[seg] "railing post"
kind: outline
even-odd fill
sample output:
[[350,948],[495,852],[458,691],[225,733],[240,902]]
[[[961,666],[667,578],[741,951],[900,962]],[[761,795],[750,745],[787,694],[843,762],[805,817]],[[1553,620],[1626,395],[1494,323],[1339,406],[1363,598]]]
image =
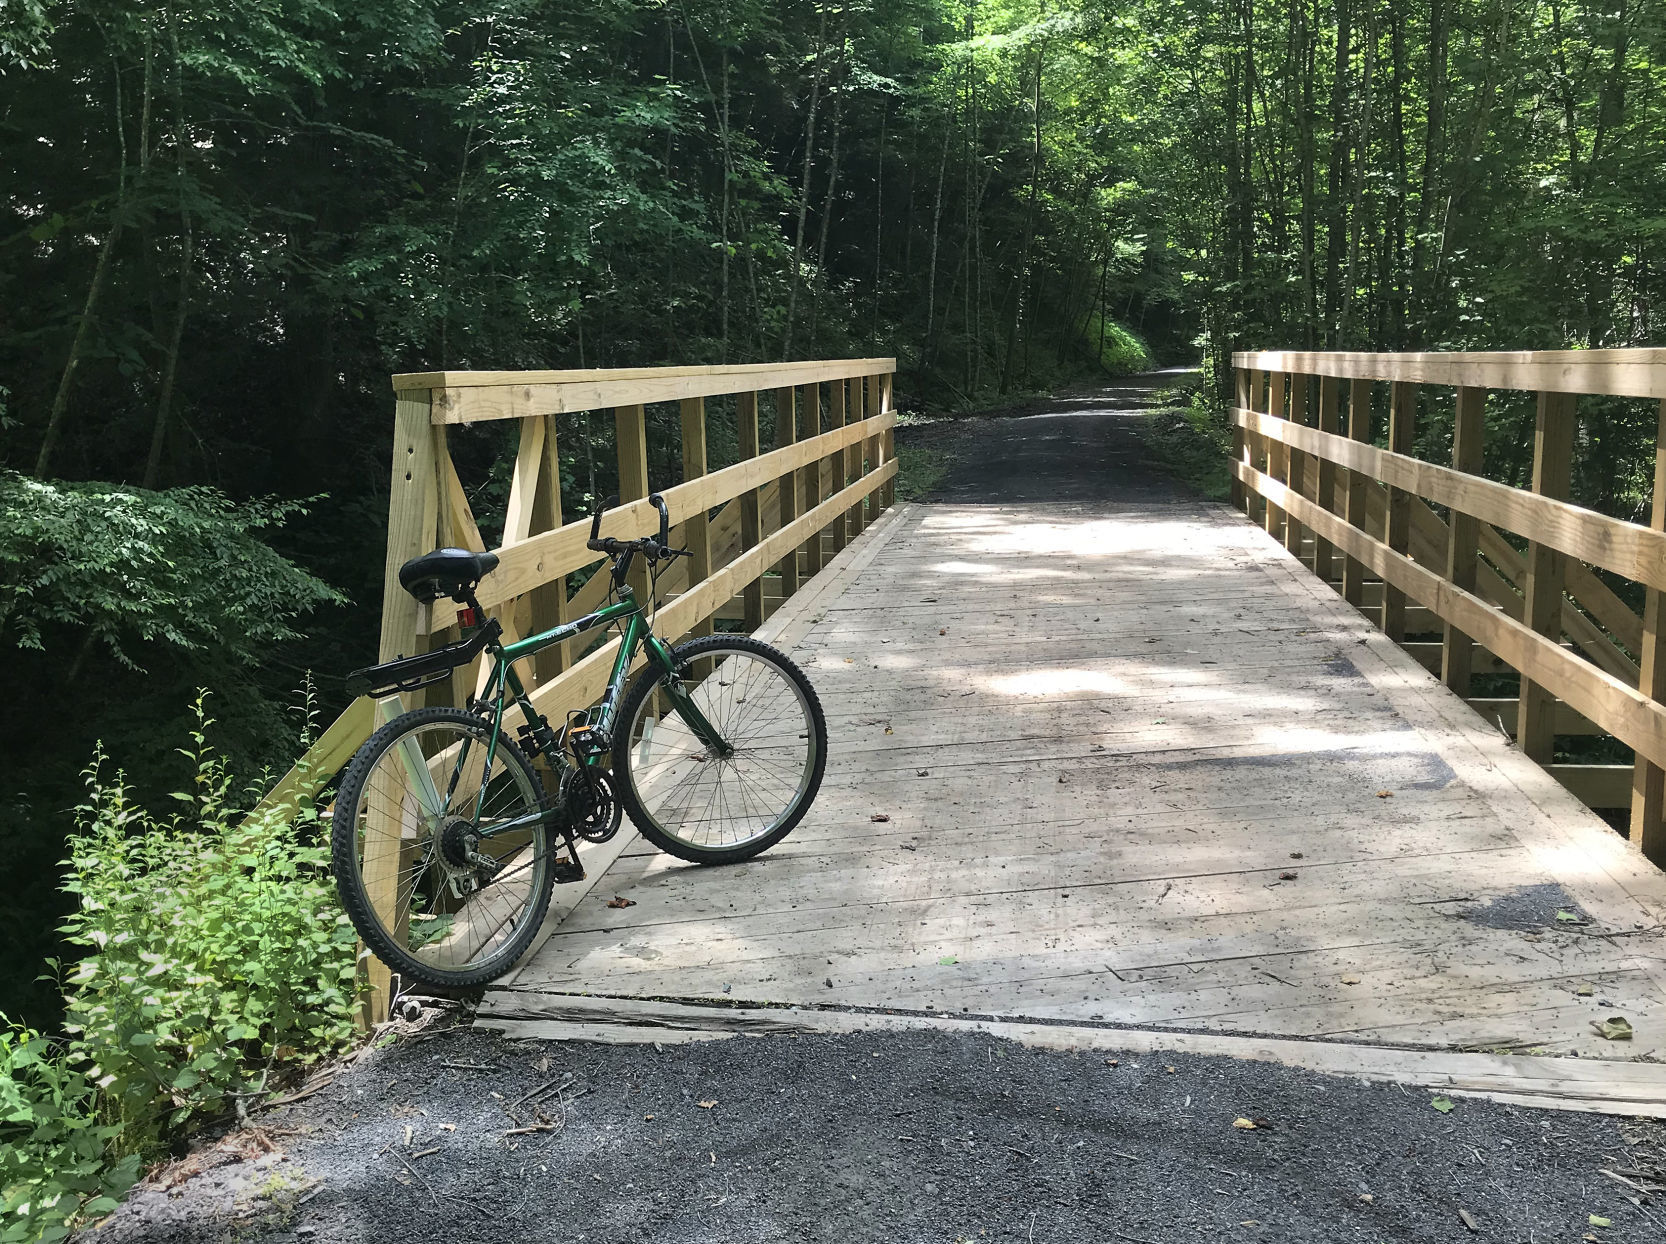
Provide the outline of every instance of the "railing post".
[[[894,373],[885,373],[880,376],[880,388],[879,413],[887,413],[894,409],[893,391]],[[895,457],[894,428],[886,428],[880,435],[881,462],[891,462]],[[881,485],[880,504],[882,511],[891,508],[895,500],[895,475]]]
[[[1326,376],[1319,379],[1319,400],[1318,421],[1319,431],[1336,435],[1339,431],[1339,384],[1337,378]],[[1336,464],[1328,457],[1321,457],[1317,464],[1317,502],[1322,509],[1332,513],[1336,513]],[[1331,543],[1315,533],[1314,573],[1321,581],[1330,582],[1334,572],[1334,549]]]
[[[1454,469],[1478,476],[1483,468],[1484,416],[1485,390],[1477,387],[1458,387],[1452,462]],[[1476,588],[1479,550],[1479,520],[1454,508],[1450,513],[1446,576],[1456,587],[1473,594]],[[1442,682],[1460,697],[1469,698],[1471,687],[1473,639],[1448,621],[1445,627],[1442,649]]]
[[[757,392],[737,393],[738,447],[741,459],[758,457],[760,449]],[[743,552],[757,546],[761,538],[760,490],[752,487],[739,494],[741,546]],[[754,631],[763,625],[764,617],[762,576],[752,579],[742,590],[743,622],[747,631]]]
[[[645,497],[649,494],[647,457],[645,406],[638,404],[614,408],[620,503],[625,504]],[[630,571],[630,581],[638,600],[647,604],[650,587],[649,568],[643,559],[636,557]]]
[[[680,405],[683,477],[686,482],[707,474],[707,442],[704,398],[682,398]],[[707,511],[703,507],[684,518],[684,542],[689,551],[687,590],[691,590],[711,575],[711,560],[709,524]],[[703,637],[713,633],[712,621],[709,617],[694,624],[689,633],[691,637]]]
[[[1389,452],[1410,456],[1415,448],[1415,424],[1418,387],[1414,384],[1397,381],[1391,383],[1389,437]],[[1409,552],[1412,494],[1402,489],[1389,487],[1385,523],[1385,541],[1393,551],[1403,554]],[[1397,642],[1405,640],[1406,593],[1384,580],[1381,627],[1389,637]]]
[[[1289,378],[1289,422],[1301,425],[1306,425],[1309,381],[1308,376],[1292,373]],[[1287,446],[1287,467],[1290,491],[1300,496],[1306,496],[1305,482],[1306,453]],[[1303,529],[1297,521],[1286,515],[1284,541],[1287,551],[1299,560],[1302,552]]]
[[[775,447],[779,449],[793,444],[797,440],[795,390],[789,387],[774,390],[776,417],[776,432]],[[778,529],[787,527],[798,515],[798,471],[788,471],[778,481]],[[776,565],[780,576],[783,600],[793,595],[799,587],[799,550],[795,547]]]
[[[1354,377],[1350,382],[1349,415],[1349,435],[1352,440],[1368,443],[1371,439],[1371,381]],[[1349,525],[1363,531],[1366,527],[1368,479],[1358,471],[1348,471],[1347,476],[1345,517]],[[1365,566],[1355,558],[1350,556],[1345,558],[1343,572],[1343,594],[1346,601],[1357,609],[1362,607]]]
[[[863,400],[863,384],[860,376],[841,382],[848,385],[849,398],[848,415],[850,422],[859,423],[864,419]],[[865,441],[857,440],[847,450],[847,474],[852,484],[864,474],[864,453]],[[849,517],[852,537],[861,534],[866,524],[866,513],[864,501],[859,498],[849,512]]]
[[[846,405],[847,385],[844,380],[836,380],[829,383],[829,421],[832,429],[840,429],[846,425]],[[840,449],[828,455],[827,464],[831,477],[828,495],[834,495],[843,490],[847,483],[846,470],[847,451]],[[837,515],[831,525],[834,552],[842,551],[848,543],[847,525],[848,519],[846,514]]]
[[[812,440],[821,434],[820,399],[820,387],[817,383],[801,387],[803,401],[797,434],[800,440]],[[810,513],[820,502],[821,459],[815,459],[807,463],[797,471],[802,502],[799,513]],[[804,571],[808,577],[819,573],[822,567],[822,549],[821,532],[817,530],[812,532],[802,547],[804,555]]]
[[[1539,393],[1534,445],[1533,492],[1564,501],[1570,492],[1572,451],[1576,420],[1576,402],[1573,394]],[[1556,641],[1561,637],[1561,618],[1565,573],[1564,555],[1532,539],[1527,546],[1523,621],[1528,627]],[[1540,764],[1550,764],[1554,757],[1554,696],[1523,674],[1521,678],[1516,737],[1523,753]]]
[[[1241,366],[1234,366],[1236,406],[1242,410],[1249,410],[1251,403],[1250,395],[1251,377],[1250,370]],[[1246,435],[1243,427],[1235,419],[1231,426],[1231,450],[1233,462],[1249,465],[1250,461],[1246,446]],[[1229,498],[1232,505],[1241,511],[1248,512],[1244,484],[1233,471],[1229,481]]]
[[[1282,442],[1268,438],[1265,443],[1266,459],[1266,475],[1282,484],[1288,481],[1288,456]],[[1286,375],[1282,372],[1273,372],[1270,377],[1267,401],[1267,413],[1276,418],[1285,418]],[[1281,537],[1284,525],[1284,511],[1270,501],[1266,501],[1264,515],[1264,530],[1276,539]]]
[[[1634,763],[1629,841],[1649,859],[1666,866],[1666,771],[1639,754]],[[1662,635],[1666,595],[1653,588],[1646,590],[1641,645],[1639,690],[1656,702],[1666,700],[1666,636]],[[1661,402],[1658,410],[1650,526],[1657,531],[1666,530],[1666,401]]]
[[[883,412],[882,377],[876,374],[865,378],[867,392],[865,411],[870,418]],[[865,440],[866,473],[876,472],[882,464],[882,437],[876,431]],[[882,494],[876,491],[868,494],[864,499],[867,509],[866,525],[870,525],[877,520],[882,507]]]
[[[432,390],[416,390],[397,393],[379,660],[385,662],[402,655],[413,655],[428,648],[429,606],[419,603],[399,585],[398,570],[406,560],[432,550],[437,540],[440,502],[440,474],[437,455],[440,438],[432,424]],[[398,811],[404,804],[402,799],[372,801],[362,865],[367,894],[375,908],[386,916],[395,910],[404,839]],[[391,1002],[391,975],[384,963],[367,953],[366,1022],[371,1027],[386,1020]]]

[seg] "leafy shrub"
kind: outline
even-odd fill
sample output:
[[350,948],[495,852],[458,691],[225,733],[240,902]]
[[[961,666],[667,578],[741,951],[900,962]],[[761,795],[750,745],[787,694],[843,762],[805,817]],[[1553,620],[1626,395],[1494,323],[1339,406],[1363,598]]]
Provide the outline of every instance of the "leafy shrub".
[[296,637],[287,621],[319,604],[343,600],[339,594],[274,551],[254,534],[305,510],[301,502],[232,501],[210,487],[189,487],[157,492],[103,483],[62,483],[0,472],[0,638],[19,648],[42,649],[49,632],[64,630],[103,644],[124,666],[138,667],[129,650],[134,644],[160,641],[191,652],[211,652],[245,664],[255,662],[272,643]]
[[0,1031],[0,1242],[51,1241],[65,1237],[74,1218],[107,1212],[137,1179],[139,1157],[134,1153],[112,1164],[106,1155],[119,1129],[100,1120],[96,1106],[96,1088],[82,1071],[69,1065],[62,1053],[36,1031],[10,1027]]
[[1127,375],[1149,370],[1154,362],[1146,345],[1132,330],[1094,310],[1085,315],[1079,330],[1081,338],[1089,353],[1108,374],[1115,375]]
[[68,972],[65,984],[67,1043],[58,1051],[26,1029],[0,1037],[0,1192],[5,1197],[0,1242],[62,1236],[62,1224],[109,1208],[135,1177],[140,1160],[157,1156],[168,1137],[185,1123],[259,1093],[274,1069],[325,1055],[349,1043],[354,1033],[356,937],[336,900],[317,814],[244,816],[233,806],[227,767],[207,741],[208,720],[199,697],[193,742],[194,788],[173,796],[183,806],[173,817],[156,817],[134,802],[121,774],[105,779],[102,752],[87,773],[88,795],[69,845],[64,888],[77,903],[60,930],[86,953]]
[[1213,500],[1226,500],[1229,495],[1231,436],[1223,407],[1201,389],[1188,393],[1176,392],[1166,396],[1185,401],[1184,405],[1159,406],[1146,416],[1140,429],[1141,438],[1151,459],[1167,473],[1181,479]]

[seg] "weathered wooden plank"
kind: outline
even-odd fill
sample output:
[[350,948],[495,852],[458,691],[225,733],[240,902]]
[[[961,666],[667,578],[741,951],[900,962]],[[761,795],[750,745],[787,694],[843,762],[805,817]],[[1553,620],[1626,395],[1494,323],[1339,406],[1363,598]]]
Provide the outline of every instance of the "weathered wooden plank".
[[[1640,756],[1634,762],[1630,800],[1630,840],[1649,860],[1666,861],[1666,770],[1648,758]],[[1638,652],[1640,660],[1639,691],[1657,701],[1666,701],[1666,637],[1663,633],[1663,611],[1666,607],[1666,594],[1652,588],[1646,592],[1642,634]],[[1661,401],[1658,413],[1650,529],[1666,532],[1666,400]]]
[[1341,378],[1573,394],[1603,394],[1626,397],[1666,398],[1666,349],[1629,349],[1408,353],[1320,352],[1235,352],[1233,365]]
[[[1350,384],[1348,437],[1355,443],[1364,444],[1371,440],[1371,386],[1369,380],[1353,379]],[[1351,468],[1347,472],[1344,517],[1349,524],[1360,531],[1365,530],[1367,519],[1367,486],[1371,481],[1357,469]],[[1344,559],[1343,592],[1345,600],[1356,608],[1360,608],[1363,600],[1364,567],[1357,559]],[[1325,454],[1334,461],[1341,461],[1341,457]]]
[[[1559,500],[1565,499],[1570,488],[1575,421],[1574,401],[1570,395],[1540,394],[1536,419],[1532,484],[1534,493]],[[1523,625],[1553,640],[1560,640],[1563,593],[1565,586],[1564,554],[1529,533],[1523,594],[1524,600]],[[1521,669],[1517,740],[1526,756],[1544,765],[1553,759],[1554,745],[1552,693],[1532,676],[1531,670]]]

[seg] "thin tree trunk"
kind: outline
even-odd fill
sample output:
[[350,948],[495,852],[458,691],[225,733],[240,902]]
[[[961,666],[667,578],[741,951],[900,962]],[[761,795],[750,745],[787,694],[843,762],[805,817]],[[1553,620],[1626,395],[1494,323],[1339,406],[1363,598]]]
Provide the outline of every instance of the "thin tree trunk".
[[[47,478],[61,432],[75,373],[81,360],[112,263],[114,250],[124,230],[127,189],[125,134],[121,133],[116,199],[108,228],[97,257],[94,270],[49,413],[33,471],[36,477]],[[139,137],[140,177],[148,170],[153,68],[152,40],[147,26],[144,45],[145,54]],[[116,82],[116,110],[119,130],[121,122],[119,67]]]
[[934,340],[936,301],[936,286],[944,181],[952,118],[945,113],[943,138],[932,224],[930,255],[928,271],[928,317],[925,334],[922,344],[922,363],[929,368]]
[[802,266],[813,163],[813,151],[823,71],[822,61],[825,51],[826,11],[821,9],[812,79],[811,94],[805,132],[804,155],[799,198],[789,297],[783,337],[782,360],[790,359],[797,300],[802,277]]
[[1362,209],[1364,205],[1365,169],[1371,138],[1374,86],[1376,32],[1374,11],[1367,7],[1362,74],[1363,92],[1359,133],[1355,148],[1355,165],[1352,180],[1351,226],[1345,286],[1342,292],[1341,310],[1337,334],[1339,343],[1346,344],[1355,298],[1361,237],[1364,227]]
[[1016,286],[1017,300],[1008,334],[999,388],[1003,394],[1010,390],[1015,349],[1018,333],[1025,317],[1027,296],[1029,292],[1031,254],[1034,237],[1041,157],[1041,97],[1043,66],[1043,47],[1037,44],[1032,100],[1034,122],[1031,177],[1026,212],[1024,240]]
[[835,96],[833,116],[833,134],[829,160],[829,172],[823,214],[820,222],[816,256],[816,287],[812,294],[809,334],[812,346],[816,340],[820,306],[826,285],[825,266],[830,224],[834,211],[839,170],[843,93]]
[[187,193],[186,161],[189,144],[185,126],[182,78],[183,70],[178,40],[176,14],[170,8],[168,20],[169,39],[174,61],[174,90],[176,171],[181,227],[181,245],[175,311],[162,375],[152,436],[141,486],[147,489],[154,489],[160,480],[162,459],[173,408],[178,363],[189,306],[194,237]]
[[876,329],[879,322],[880,300],[882,281],[882,251],[884,231],[884,160],[888,129],[890,105],[887,100],[883,116],[877,154],[877,167],[875,183],[876,206],[875,213],[875,232],[873,302],[870,323],[870,333]]
[[1326,345],[1334,348],[1338,340],[1342,267],[1347,231],[1346,208],[1348,185],[1347,79],[1351,53],[1351,0],[1336,0],[1337,36],[1331,95],[1332,140],[1327,175],[1327,224],[1325,293]]
[[1411,274],[1413,315],[1417,325],[1413,343],[1422,344],[1426,339],[1430,326],[1428,322],[1432,292],[1427,267],[1432,214],[1439,197],[1439,152],[1443,144],[1447,57],[1445,18],[1445,0],[1429,0],[1427,104],[1423,158],[1417,209],[1413,231]]

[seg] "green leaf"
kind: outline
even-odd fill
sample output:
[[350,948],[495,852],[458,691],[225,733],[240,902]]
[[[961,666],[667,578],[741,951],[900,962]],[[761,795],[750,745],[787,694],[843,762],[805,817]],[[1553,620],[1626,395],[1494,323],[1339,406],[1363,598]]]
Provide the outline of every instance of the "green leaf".
[[1430,1103],[1433,1109],[1444,1114],[1452,1112],[1455,1108],[1455,1103],[1450,1099],[1444,1096],[1436,1096]]
[[1588,1223],[1590,1226],[1604,1228],[1612,1226],[1611,1219],[1594,1214],[1588,1214]]
[[1575,913],[1569,911],[1565,909],[1559,909],[1556,914],[1557,921],[1567,923],[1577,923],[1581,922],[1581,917]]
[[954,955],[944,955],[937,960],[939,965],[953,965],[958,963],[958,958]]

